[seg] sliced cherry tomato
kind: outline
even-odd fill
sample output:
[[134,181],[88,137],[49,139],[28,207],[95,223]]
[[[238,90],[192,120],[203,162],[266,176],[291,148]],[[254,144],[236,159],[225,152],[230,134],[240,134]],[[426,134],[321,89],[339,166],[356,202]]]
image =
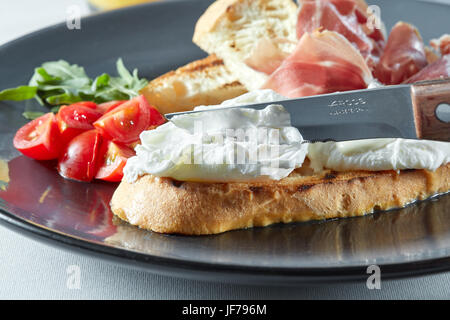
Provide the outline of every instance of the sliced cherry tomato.
[[103,113],[104,114],[114,109],[120,105],[128,101],[126,100],[115,100],[113,101],[102,103],[97,106],[97,110]]
[[80,101],[82,102],[78,102],[71,104],[74,105],[75,105],[87,107],[93,109],[97,109],[98,107],[99,106],[95,103],[90,101]]
[[99,150],[102,138],[96,130],[91,130],[82,133],[71,140],[64,151],[58,162],[58,172],[65,178],[81,181],[89,182],[94,178],[97,172]]
[[28,123],[19,129],[16,134],[13,141],[14,147],[27,156],[37,160],[49,160],[58,158],[62,147],[60,134],[56,123],[54,113],[48,113]]
[[77,103],[66,106],[61,107],[56,117],[59,129],[60,130],[63,143],[66,144],[72,139],[79,134],[88,130],[94,129],[92,123],[102,116],[101,112],[95,109],[97,104],[88,102],[84,102],[82,103]]
[[135,155],[134,150],[126,146],[120,145],[111,141],[102,144],[100,154],[103,155],[100,164],[96,177],[98,179],[114,182],[118,182],[122,180],[123,176],[123,169],[127,161],[127,159]]
[[145,130],[153,128],[165,122],[165,120],[155,108],[149,105],[144,96],[141,95],[120,105],[112,110],[108,112],[95,122],[94,125],[104,136],[116,142],[127,144],[137,141],[141,132]]

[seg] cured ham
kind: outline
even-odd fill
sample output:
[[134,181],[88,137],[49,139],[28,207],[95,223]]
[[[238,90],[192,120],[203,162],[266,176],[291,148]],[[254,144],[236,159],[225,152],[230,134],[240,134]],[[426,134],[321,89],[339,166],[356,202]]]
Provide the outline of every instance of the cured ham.
[[386,47],[382,55],[379,63],[374,72],[374,76],[382,83],[388,85],[400,84],[417,73],[428,65],[427,55],[423,41],[417,29],[411,25],[403,22],[399,22],[393,28],[388,39]]
[[373,16],[369,15],[370,9],[364,0],[299,0],[299,9],[296,31],[299,41],[292,53],[293,42],[288,54],[281,50],[280,39],[261,39],[245,62],[254,69],[266,74],[270,77],[263,87],[272,89],[285,96],[293,98],[350,90],[365,89],[376,77],[380,84],[390,85],[450,77],[450,56],[444,56],[450,53],[450,35],[447,34],[438,39],[431,41],[431,47],[426,47],[417,29],[408,23],[400,22],[395,25],[386,42],[384,27],[372,28]]
[[264,38],[259,40],[250,56],[244,61],[247,65],[255,70],[265,73],[269,75],[273,72],[280,66],[283,61],[289,54],[281,50],[276,44],[277,41],[284,41],[281,39],[270,39]]
[[436,52],[432,49],[434,48],[426,47],[425,48],[425,52],[428,64],[431,64],[439,60],[440,56],[441,55],[436,54]]
[[348,40],[336,32],[328,31],[316,31],[312,33],[305,33],[300,40],[292,54],[284,60],[280,67],[272,73],[264,88],[269,88],[287,97],[293,98],[343,91],[362,89],[367,88],[368,84],[373,80],[371,72],[363,57],[352,45]]
[[450,78],[450,54],[449,54],[442,57],[437,61],[429,65],[416,74],[404,83],[413,83],[421,81],[432,80],[442,79],[446,78]]
[[430,42],[431,46],[436,50],[440,52],[442,56],[443,55],[450,54],[450,34],[446,34],[444,35],[438,39],[435,39]]
[[334,31],[342,35],[354,45],[358,48],[370,67],[374,67],[377,64],[383,49],[385,40],[384,32],[384,27],[378,28],[370,28],[368,22],[368,7],[364,0],[299,0],[300,7],[297,24],[297,35],[299,39],[306,33],[310,33],[320,28],[331,31]]

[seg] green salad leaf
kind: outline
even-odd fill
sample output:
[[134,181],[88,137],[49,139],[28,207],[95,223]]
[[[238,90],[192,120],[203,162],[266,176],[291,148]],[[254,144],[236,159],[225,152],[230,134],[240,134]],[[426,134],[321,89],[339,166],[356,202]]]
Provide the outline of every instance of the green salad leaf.
[[0,91],[0,100],[8,100],[19,101],[31,99],[35,96],[37,92],[37,88],[32,86],[18,86],[20,87],[10,89],[6,89],[2,91]]
[[24,111],[26,112],[22,113],[23,117],[29,120],[33,120],[45,114],[44,112],[36,111]]
[[[93,79],[89,78],[83,67],[74,64],[70,64],[66,61],[62,60],[46,62],[36,69],[28,85],[4,90],[0,92],[0,100],[7,100],[20,101],[34,98],[42,105],[50,106],[53,113],[58,111],[60,105],[69,104],[81,101],[92,101],[96,103],[101,103],[114,100],[127,100],[139,95],[139,91],[148,84],[148,80],[139,78],[137,68],[131,74],[126,68],[121,58],[119,58],[116,64],[117,74],[116,78],[105,73]],[[31,119],[39,113],[31,111],[24,113],[25,117]]]

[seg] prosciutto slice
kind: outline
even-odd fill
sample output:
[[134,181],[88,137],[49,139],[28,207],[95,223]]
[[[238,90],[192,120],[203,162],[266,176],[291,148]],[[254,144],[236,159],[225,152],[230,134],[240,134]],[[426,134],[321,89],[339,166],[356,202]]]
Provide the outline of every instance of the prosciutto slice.
[[407,83],[413,83],[421,81],[432,80],[442,79],[446,78],[450,78],[450,54],[449,54],[442,57],[435,62],[429,65],[413,76],[404,82]]
[[269,75],[273,72],[280,66],[282,62],[289,54],[283,51],[277,46],[277,42],[286,41],[288,40],[272,39],[262,38],[264,39],[259,40],[255,47],[254,51],[250,55],[245,61],[247,65],[255,70],[265,73]]
[[368,27],[368,7],[364,0],[301,0],[297,24],[297,35],[299,39],[306,33],[310,33],[320,28],[331,31],[334,31],[342,35],[354,45],[358,48],[370,67],[374,67],[377,64],[383,49],[385,40],[383,29],[371,28]]
[[386,47],[382,55],[379,63],[374,72],[374,76],[382,83],[388,85],[400,84],[420,71],[427,66],[428,62],[424,44],[422,39],[417,29],[411,25],[403,22],[399,22],[393,28],[388,39]]
[[362,89],[367,88],[368,84],[373,80],[371,72],[363,57],[352,45],[348,40],[336,32],[328,31],[316,31],[312,33],[305,33],[300,40],[292,54],[284,60],[280,67],[271,75],[264,87],[271,89],[287,97],[293,98],[343,91]]
[[446,34],[444,35],[438,39],[435,39],[430,42],[430,43],[433,48],[441,53],[441,55],[445,55],[450,54],[450,34]]
[[434,49],[426,46],[425,48],[425,52],[428,64],[431,64],[439,60],[440,56],[440,55],[437,54]]

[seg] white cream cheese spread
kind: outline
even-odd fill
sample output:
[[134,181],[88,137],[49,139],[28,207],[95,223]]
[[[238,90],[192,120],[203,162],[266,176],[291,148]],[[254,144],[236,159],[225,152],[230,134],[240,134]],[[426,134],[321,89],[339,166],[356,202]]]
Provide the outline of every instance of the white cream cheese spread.
[[418,140],[396,139],[369,139],[367,140],[360,140],[340,142],[315,143],[309,145],[308,157],[311,161],[311,166],[316,170],[321,170],[326,168],[338,171],[357,170],[379,171],[384,170],[425,169],[434,171],[442,165],[450,162],[450,143],[445,142]]
[[275,101],[287,100],[288,98],[285,97],[270,89],[260,89],[262,90],[257,90],[249,92],[237,97],[223,102],[217,106],[200,106],[195,108],[194,110],[207,110],[213,108],[221,108],[234,107],[252,104],[269,103]]
[[164,124],[153,130],[143,132],[140,136],[141,144],[136,147],[136,156],[129,159],[124,169],[125,180],[132,183],[141,175],[149,173],[156,176],[169,177],[184,181],[237,181],[269,178],[277,180],[287,177],[294,169],[300,167],[304,161],[308,148],[298,130],[291,126],[289,113],[280,105],[270,105],[262,110],[231,108],[226,107],[237,105],[282,99],[273,92],[266,90],[257,93],[252,93],[239,97],[232,102],[229,101],[221,105],[222,109],[212,112],[202,112],[173,117],[170,122]]
[[270,105],[262,110],[229,107],[282,100],[287,99],[270,90],[257,90],[225,102],[218,106],[199,107],[194,110],[211,109],[222,109],[214,112],[203,112],[177,116],[170,121],[153,130],[143,132],[140,137],[142,143],[136,147],[136,156],[129,159],[124,169],[125,181],[133,182],[140,176],[146,174],[186,181],[242,181],[268,178],[278,180],[286,177],[295,169],[302,166],[306,155],[311,161],[311,165],[316,171],[326,168],[338,171],[355,170],[373,170],[427,169],[433,171],[442,165],[450,162],[450,143],[419,140],[391,139],[377,139],[306,144],[298,130],[291,126],[289,113],[280,105]]

